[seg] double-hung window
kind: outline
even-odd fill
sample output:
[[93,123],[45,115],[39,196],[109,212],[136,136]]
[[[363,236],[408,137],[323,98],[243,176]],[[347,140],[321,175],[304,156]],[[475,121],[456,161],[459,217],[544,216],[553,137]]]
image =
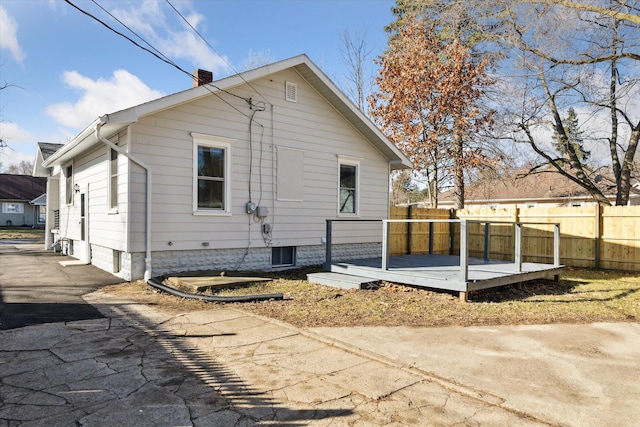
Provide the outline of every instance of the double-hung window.
[[212,136],[193,133],[194,159],[194,214],[227,214],[231,212],[231,199],[230,195],[231,185],[231,145],[234,140]]
[[65,180],[65,189],[66,205],[72,205],[74,200],[73,199],[74,192],[73,171],[73,165],[71,164],[66,166],[64,170]]
[[340,214],[358,214],[359,210],[359,159],[347,158],[340,156],[339,159],[339,189],[338,206]]
[[109,170],[109,209],[113,210],[117,210],[118,206],[118,153],[115,149],[110,149]]

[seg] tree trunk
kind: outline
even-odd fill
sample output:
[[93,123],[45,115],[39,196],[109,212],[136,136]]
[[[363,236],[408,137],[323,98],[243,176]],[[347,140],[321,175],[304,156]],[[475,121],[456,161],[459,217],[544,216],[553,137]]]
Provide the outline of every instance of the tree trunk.
[[454,209],[463,209],[465,197],[464,194],[464,179],[463,166],[464,162],[463,149],[463,138],[461,132],[456,125],[454,132],[454,141],[453,141],[455,153],[454,176]]

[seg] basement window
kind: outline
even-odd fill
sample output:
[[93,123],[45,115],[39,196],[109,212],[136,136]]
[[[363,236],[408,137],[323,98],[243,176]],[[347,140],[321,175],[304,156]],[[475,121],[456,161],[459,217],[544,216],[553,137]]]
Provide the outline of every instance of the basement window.
[[289,246],[285,247],[272,247],[272,267],[276,267],[295,266],[295,260],[296,248],[293,246]]

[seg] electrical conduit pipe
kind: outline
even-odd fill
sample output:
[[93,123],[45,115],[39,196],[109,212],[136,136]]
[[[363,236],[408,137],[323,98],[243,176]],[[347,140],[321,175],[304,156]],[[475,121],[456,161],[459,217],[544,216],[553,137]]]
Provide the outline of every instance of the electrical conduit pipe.
[[240,302],[251,302],[273,300],[283,300],[283,293],[269,294],[263,294],[240,296],[212,296],[188,293],[180,291],[174,288],[162,284],[163,278],[161,277],[146,280],[147,284],[155,288],[168,293],[172,295],[184,298],[201,300],[209,302],[231,303]]

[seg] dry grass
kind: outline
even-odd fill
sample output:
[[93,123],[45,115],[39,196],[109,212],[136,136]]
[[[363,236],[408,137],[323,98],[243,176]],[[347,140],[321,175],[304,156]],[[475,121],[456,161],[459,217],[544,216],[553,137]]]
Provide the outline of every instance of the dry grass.
[[0,239],[40,239],[44,240],[44,235],[45,233],[43,229],[34,229],[26,227],[0,227]]
[[[284,293],[285,300],[254,303],[232,304],[237,308],[257,314],[274,318],[301,327],[334,326],[443,326],[502,325],[562,323],[616,322],[640,321],[640,276],[628,273],[573,269],[567,269],[559,282],[542,280],[470,293],[470,303],[460,302],[456,293],[418,289],[384,282],[377,289],[363,290],[345,290],[311,284],[302,279],[304,272],[290,273],[288,277],[275,278],[271,281],[238,288],[219,291],[216,295],[238,295],[272,293]],[[182,299],[155,291],[142,282],[109,286],[105,291],[154,304],[163,309],[177,312],[198,309],[215,309],[217,304]]]

